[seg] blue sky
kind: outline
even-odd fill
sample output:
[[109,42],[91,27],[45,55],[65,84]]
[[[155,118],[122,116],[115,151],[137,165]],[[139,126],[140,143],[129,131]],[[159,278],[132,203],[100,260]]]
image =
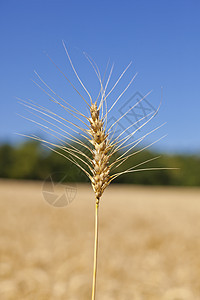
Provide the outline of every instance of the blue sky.
[[[38,73],[75,106],[83,110],[83,101],[74,96],[74,92],[68,84],[64,83],[63,79],[47,57],[45,53],[49,54],[75,84],[78,89],[80,87],[71,69],[62,45],[62,40],[65,41],[76,68],[90,92],[95,94],[96,86],[94,73],[82,53],[86,51],[96,62],[103,74],[108,60],[115,63],[112,83],[128,64],[131,60],[133,63],[122,82],[124,87],[135,73],[139,73],[125,96],[121,99],[118,108],[119,116],[125,102],[136,94],[145,95],[148,91],[153,90],[152,94],[147,98],[149,103],[154,107],[159,105],[161,94],[161,86],[163,86],[163,100],[161,108],[155,122],[155,126],[164,122],[168,123],[151,140],[167,133],[167,137],[157,144],[156,149],[169,152],[185,152],[189,153],[200,152],[200,138],[198,133],[200,129],[200,98],[199,94],[200,78],[200,2],[192,0],[144,1],[54,1],[50,0],[46,1],[8,1],[0,2],[0,28],[1,38],[0,57],[1,63],[0,74],[1,78],[0,101],[0,142],[18,142],[22,139],[13,133],[33,133],[37,132],[35,125],[27,122],[15,113],[26,115],[25,109],[17,103],[16,97],[31,98],[48,107],[53,106],[34,84],[30,79],[35,79],[34,70]],[[116,95],[121,91],[122,85],[119,85]],[[115,93],[108,101],[114,101]],[[154,128],[148,125],[149,130]]]

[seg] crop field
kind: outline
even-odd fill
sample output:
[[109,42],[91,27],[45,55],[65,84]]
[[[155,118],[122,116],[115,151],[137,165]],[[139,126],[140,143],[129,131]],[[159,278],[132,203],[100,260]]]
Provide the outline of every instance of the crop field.
[[[114,184],[105,191],[100,206],[100,222],[99,255],[97,281],[97,300],[200,300],[200,189],[195,188],[157,187],[149,187]],[[42,182],[9,181],[0,180],[0,300],[89,300],[91,296],[93,257],[94,213],[95,206],[94,194],[90,186],[81,184],[74,185],[60,184],[53,186],[49,184],[44,186]]]

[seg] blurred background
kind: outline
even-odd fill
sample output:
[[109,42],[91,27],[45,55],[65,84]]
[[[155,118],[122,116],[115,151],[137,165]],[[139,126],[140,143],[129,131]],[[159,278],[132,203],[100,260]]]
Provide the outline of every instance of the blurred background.
[[[35,124],[21,118],[18,114],[30,117],[24,108],[18,104],[17,98],[34,100],[39,104],[51,109],[53,107],[47,96],[33,82],[38,80],[34,70],[57,92],[75,106],[84,110],[84,104],[81,98],[77,96],[71,87],[62,77],[47,56],[49,55],[82,93],[84,94],[72,71],[62,44],[62,39],[66,43],[69,53],[80,76],[94,98],[99,87],[96,76],[84,55],[84,51],[92,57],[103,74],[108,61],[115,63],[110,88],[131,60],[133,64],[128,71],[122,84],[117,91],[118,95],[137,71],[139,73],[131,86],[121,99],[115,111],[115,116],[120,117],[123,111],[123,107],[145,96],[151,90],[154,91],[145,99],[145,103],[121,121],[121,126],[128,126],[126,122],[134,122],[158,106],[161,98],[161,86],[163,91],[163,98],[162,105],[156,120],[157,125],[167,121],[167,124],[148,140],[152,142],[163,135],[168,135],[154,145],[144,155],[151,156],[157,153],[164,154],[158,165],[180,168],[180,171],[152,173],[150,179],[146,173],[122,177],[118,180],[124,182],[154,184],[200,185],[199,173],[200,167],[200,140],[198,134],[200,126],[199,113],[200,109],[199,92],[198,88],[200,75],[200,42],[199,38],[200,22],[198,16],[200,5],[197,1],[163,1],[127,1],[122,5],[121,1],[114,2],[70,1],[27,1],[2,1],[0,5],[1,39],[0,57],[1,61],[1,103],[0,118],[1,122],[0,133],[0,177],[5,178],[30,179],[43,179],[51,172],[62,169],[68,168],[68,163],[63,159],[42,150],[39,144],[29,141],[17,134],[38,134],[39,129]],[[114,94],[108,100],[108,106],[116,99]],[[75,179],[79,181],[85,180],[79,176]],[[154,128],[147,124],[147,130]],[[70,180],[75,180],[73,173]],[[144,134],[141,129],[138,134]]]
[[[80,85],[71,67],[62,43],[64,41],[77,72],[94,100],[98,96],[99,86],[97,76],[83,53],[89,54],[98,66],[103,77],[107,67],[106,80],[114,63],[114,68],[107,91],[111,89],[120,75],[132,60],[132,64],[107,100],[109,108],[137,72],[136,78],[109,115],[108,122],[112,124],[130,109],[126,116],[120,120],[114,136],[119,135],[133,123],[136,140],[146,136],[134,150],[139,152],[126,162],[126,167],[134,166],[159,155],[159,160],[152,161],[143,167],[179,168],[175,170],[148,171],[132,173],[119,177],[105,192],[101,200],[98,278],[97,283],[97,300],[200,300],[200,294],[200,216],[200,137],[200,100],[199,91],[200,69],[200,2],[196,0],[140,1],[97,1],[31,0],[27,1],[1,0],[0,5],[0,172],[0,300],[65,300],[90,299],[93,255],[94,219],[94,194],[84,175],[67,160],[46,148],[38,141],[27,138],[23,135],[36,135],[57,144],[58,138],[47,133],[47,127],[38,126],[37,122],[50,126],[33,114],[24,101],[44,107],[73,123],[74,118],[50,99],[42,89],[48,90],[40,80],[38,75],[57,93],[81,112],[88,114],[85,103],[63,76],[58,68],[71,80],[77,90],[86,98],[87,94]],[[161,107],[153,120],[142,127],[141,117],[145,123],[151,113],[155,113],[161,102]],[[56,182],[49,185],[48,180]],[[141,99],[138,105],[131,109]]]

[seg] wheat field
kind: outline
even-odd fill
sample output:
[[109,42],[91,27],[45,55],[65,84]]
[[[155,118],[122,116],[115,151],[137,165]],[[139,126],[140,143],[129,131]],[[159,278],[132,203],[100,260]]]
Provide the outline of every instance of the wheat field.
[[[200,189],[194,188],[178,188],[148,187],[112,184],[104,193],[100,206],[100,225],[98,275],[97,282],[97,299],[109,300],[200,300]],[[42,193],[43,182],[8,181],[0,180],[0,300],[7,300],[58,300],[80,300],[90,299],[91,295],[93,250],[94,220],[95,199],[91,186],[78,183],[74,200],[65,207],[59,208],[49,204]],[[56,185],[56,193],[62,193],[63,185]]]

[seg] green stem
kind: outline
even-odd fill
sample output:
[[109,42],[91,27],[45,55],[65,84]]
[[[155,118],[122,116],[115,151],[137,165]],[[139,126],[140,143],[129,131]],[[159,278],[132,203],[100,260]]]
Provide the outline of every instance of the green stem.
[[94,247],[94,255],[93,272],[93,276],[92,293],[92,300],[95,300],[96,288],[96,284],[97,270],[97,266],[98,250],[98,213],[99,203],[99,199],[96,199],[96,203],[95,216],[95,230]]

